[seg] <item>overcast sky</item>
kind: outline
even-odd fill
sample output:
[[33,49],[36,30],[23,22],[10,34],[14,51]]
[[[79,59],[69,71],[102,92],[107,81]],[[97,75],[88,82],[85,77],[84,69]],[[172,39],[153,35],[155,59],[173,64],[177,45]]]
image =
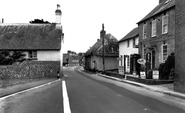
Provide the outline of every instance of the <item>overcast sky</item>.
[[156,6],[157,6],[160,0],[0,0],[0,18],[4,18],[4,23],[29,23],[30,20],[37,19],[43,19],[50,22],[55,22],[55,15],[56,5],[59,4],[61,5],[62,17],[61,21],[63,26],[64,36],[64,40],[63,51],[67,53],[67,50],[71,50],[77,52],[85,52],[96,42],[99,37],[100,39],[100,34],[102,23],[104,23],[105,27],[106,33],[110,33],[114,36],[119,40],[124,37],[127,33],[137,26],[137,22],[141,20],[147,14]]

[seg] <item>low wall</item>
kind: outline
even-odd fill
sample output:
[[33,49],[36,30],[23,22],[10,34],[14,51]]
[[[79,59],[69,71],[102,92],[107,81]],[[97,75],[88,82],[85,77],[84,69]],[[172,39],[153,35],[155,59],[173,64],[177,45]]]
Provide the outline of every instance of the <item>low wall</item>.
[[47,77],[47,78],[56,77],[57,77],[57,72],[59,72],[60,68],[60,62],[58,61],[24,61],[24,62],[18,65],[4,66],[0,66],[0,79],[27,79],[25,78],[31,79],[35,79]]
[[130,76],[127,76],[126,79],[132,81],[142,83],[149,85],[153,85],[166,84],[170,84],[174,82],[173,80],[162,80],[148,79],[142,79]]
[[103,73],[109,76],[120,78],[125,78],[125,75],[124,75],[114,72],[108,71],[106,71]]

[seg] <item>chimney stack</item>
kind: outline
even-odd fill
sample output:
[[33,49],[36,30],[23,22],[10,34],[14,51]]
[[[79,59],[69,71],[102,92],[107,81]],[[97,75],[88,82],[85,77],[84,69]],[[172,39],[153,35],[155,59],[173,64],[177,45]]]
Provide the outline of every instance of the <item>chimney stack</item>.
[[56,23],[59,24],[61,24],[61,17],[62,13],[60,9],[60,5],[58,4],[57,3],[57,8],[55,12],[56,19]]
[[106,31],[104,29],[104,24],[102,24],[102,30],[100,32],[100,38],[102,38],[106,33]]

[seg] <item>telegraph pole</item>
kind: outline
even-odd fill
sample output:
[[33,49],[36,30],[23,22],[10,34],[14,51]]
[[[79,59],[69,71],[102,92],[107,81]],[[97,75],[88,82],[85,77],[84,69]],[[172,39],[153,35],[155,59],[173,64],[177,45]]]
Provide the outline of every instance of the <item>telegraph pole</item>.
[[105,54],[104,41],[105,36],[106,32],[104,29],[104,24],[102,24],[102,29],[100,33],[101,36],[100,36],[102,40],[102,44],[103,48],[102,52],[103,60],[103,73],[105,70]]

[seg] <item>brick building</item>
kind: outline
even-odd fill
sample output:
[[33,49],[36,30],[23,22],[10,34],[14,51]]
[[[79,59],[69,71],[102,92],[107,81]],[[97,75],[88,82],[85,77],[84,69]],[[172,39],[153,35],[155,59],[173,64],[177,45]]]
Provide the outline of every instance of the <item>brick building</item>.
[[176,21],[176,25],[175,28],[176,26],[175,38],[176,36],[175,41],[175,73],[176,73],[174,81],[174,90],[178,91],[183,92],[185,93],[185,44],[184,46],[185,42],[185,31],[184,33],[185,29],[185,0],[176,0],[176,13],[175,17],[176,19],[175,23]]
[[143,59],[144,58],[147,59],[148,63],[148,69],[151,69],[158,68],[161,63],[164,63],[167,58],[167,57],[169,54],[174,52],[175,38],[175,0],[159,0],[159,4],[149,13],[141,20],[138,22],[139,32],[139,53]]

